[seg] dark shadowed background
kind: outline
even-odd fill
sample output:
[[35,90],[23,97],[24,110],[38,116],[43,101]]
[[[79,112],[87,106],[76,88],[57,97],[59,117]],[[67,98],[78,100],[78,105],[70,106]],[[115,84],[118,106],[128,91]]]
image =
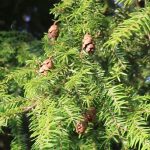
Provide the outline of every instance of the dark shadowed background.
[[0,0],[0,31],[5,30],[11,30],[26,31],[32,33],[32,35],[38,38],[41,38],[43,34],[43,32],[47,32],[48,29],[52,22],[53,15],[50,15],[49,12],[50,8],[52,8],[54,4],[59,2],[61,0]]

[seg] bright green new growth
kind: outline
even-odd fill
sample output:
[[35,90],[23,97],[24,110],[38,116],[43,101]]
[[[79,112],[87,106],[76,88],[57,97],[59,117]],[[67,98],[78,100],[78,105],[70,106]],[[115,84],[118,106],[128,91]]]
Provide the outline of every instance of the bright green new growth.
[[[12,128],[13,139],[11,145],[12,150],[18,149],[23,150],[29,149],[26,143],[27,136],[23,134],[23,115],[29,122],[30,140],[33,140],[32,147],[33,150],[47,150],[51,149],[62,150],[112,150],[118,147],[122,150],[136,149],[139,150],[150,150],[150,97],[149,84],[145,83],[146,76],[150,76],[150,43],[148,37],[150,30],[150,7],[149,3],[144,9],[137,9],[127,10],[122,14],[123,9],[119,8],[113,14],[103,15],[103,11],[104,3],[94,0],[65,0],[56,5],[51,11],[55,16],[55,19],[59,21],[58,24],[60,33],[56,41],[49,40],[46,33],[42,41],[44,53],[39,51],[40,45],[36,45],[34,49],[37,52],[32,54],[32,42],[27,53],[21,47],[17,48],[25,53],[30,57],[24,57],[26,64],[18,59],[17,63],[22,65],[14,66],[14,70],[7,71],[2,77],[2,81],[0,93],[0,125],[2,130],[4,126]],[[89,123],[88,127],[84,134],[78,135],[75,131],[75,127],[77,122],[83,119],[83,113],[90,107],[95,107],[97,112],[94,123]],[[92,35],[96,48],[94,54],[89,55],[84,52],[81,57],[82,39],[87,32]],[[43,76],[38,73],[39,63],[51,56],[55,67],[49,71],[47,76]],[[5,58],[5,50],[0,53]],[[7,49],[9,53],[13,52],[10,47]],[[6,63],[10,64],[10,62],[7,57]],[[0,41],[4,46],[5,44],[2,39]],[[2,69],[7,68],[4,63]],[[17,55],[21,57],[19,52]]]

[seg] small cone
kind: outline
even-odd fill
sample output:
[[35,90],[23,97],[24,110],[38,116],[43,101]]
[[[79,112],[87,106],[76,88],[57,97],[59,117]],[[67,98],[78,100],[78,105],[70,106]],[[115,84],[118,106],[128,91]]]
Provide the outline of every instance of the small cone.
[[50,70],[53,66],[53,63],[51,59],[49,58],[45,60],[42,64],[42,65],[46,65]]
[[89,108],[89,111],[88,109],[84,116],[85,120],[87,120],[89,122],[93,122],[96,116],[96,109],[94,107],[90,107],[92,108]]
[[45,70],[42,66],[41,68],[40,66],[39,73],[43,73]]
[[59,32],[58,26],[54,23],[49,29],[48,32],[48,38],[51,39],[57,39]]
[[87,128],[88,123],[85,121],[81,121],[77,123],[76,128],[76,132],[79,134],[83,134]]
[[85,50],[85,51],[89,53],[90,52],[94,52],[94,48],[95,48],[93,44],[88,44]]
[[90,34],[86,33],[82,41],[82,48],[85,52],[89,53],[93,53],[95,49],[95,45],[92,38]]
[[39,69],[39,73],[44,74],[42,75],[47,75],[48,70],[52,69],[53,65],[53,63],[51,59],[49,58],[45,60],[41,65]]

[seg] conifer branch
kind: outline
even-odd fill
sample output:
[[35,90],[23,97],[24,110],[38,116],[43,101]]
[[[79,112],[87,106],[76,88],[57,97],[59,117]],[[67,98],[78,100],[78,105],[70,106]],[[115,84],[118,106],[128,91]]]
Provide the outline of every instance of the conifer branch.
[[143,31],[143,35],[149,34],[150,30],[149,24],[150,16],[150,7],[146,7],[138,12],[134,12],[130,14],[131,17],[129,19],[125,20],[121,23],[118,26],[113,32],[110,37],[108,41],[104,44],[104,48],[109,48],[113,50],[115,50],[117,48],[118,44],[122,44],[123,43],[127,40],[128,40],[135,34],[142,33]]

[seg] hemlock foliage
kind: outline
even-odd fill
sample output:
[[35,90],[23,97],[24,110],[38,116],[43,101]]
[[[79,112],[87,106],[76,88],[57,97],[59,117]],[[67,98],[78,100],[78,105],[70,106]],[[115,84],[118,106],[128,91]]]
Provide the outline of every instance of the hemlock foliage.
[[[131,149],[140,150],[150,150],[150,85],[146,77],[150,76],[150,4],[147,2],[144,8],[136,7],[133,1],[129,0],[125,3],[125,0],[117,0],[118,3],[122,2],[124,6],[120,7],[116,4],[115,7],[108,6],[107,13],[104,10],[106,6],[106,1],[90,0],[64,0],[57,4],[51,11],[58,22],[59,30],[59,37],[54,41],[49,39],[45,33],[42,43],[33,39],[28,35],[22,33],[12,32],[0,32],[0,51],[1,73],[0,77],[2,81],[0,85],[0,125],[2,134],[4,127],[10,127],[13,138],[11,145],[11,150],[24,150],[29,149],[27,142],[28,138],[23,132],[23,117],[27,117],[29,124],[30,140],[32,144],[31,149],[36,150],[56,149],[59,150],[109,150],[116,149],[127,150]],[[78,135],[75,130],[77,122],[83,119],[83,114],[91,107],[96,107],[96,117],[93,123],[89,123],[85,133]],[[95,46],[95,51],[92,55],[85,52],[81,53],[82,45],[82,39],[86,33],[91,33]],[[39,64],[49,57],[52,58],[54,66],[45,77],[38,72]]]

